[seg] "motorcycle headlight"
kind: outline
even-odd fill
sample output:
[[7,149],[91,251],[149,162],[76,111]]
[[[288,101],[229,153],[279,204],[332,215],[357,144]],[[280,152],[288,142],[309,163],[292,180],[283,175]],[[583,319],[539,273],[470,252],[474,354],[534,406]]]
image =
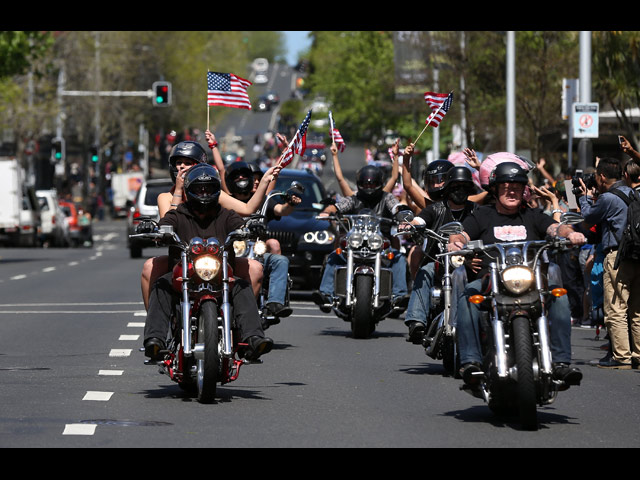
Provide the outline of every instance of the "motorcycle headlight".
[[244,255],[245,254],[247,249],[247,245],[246,241],[243,240],[233,241],[233,250],[234,248],[235,255],[239,257]]
[[209,281],[216,276],[220,268],[220,261],[215,257],[207,255],[204,255],[197,258],[194,262],[194,268],[197,274],[201,279],[205,281]]
[[259,240],[255,242],[254,247],[254,253],[257,255],[263,255],[266,253],[267,247],[265,242],[260,240]]
[[310,243],[327,244],[332,243],[335,239],[333,233],[327,230],[323,230],[319,231],[306,232],[303,237],[303,238],[306,243]]
[[347,240],[349,247],[356,249],[362,246],[363,240],[364,239],[362,234],[360,233],[354,233],[349,236]]
[[505,286],[511,293],[519,294],[529,289],[534,281],[534,273],[532,269],[522,266],[513,266],[505,269],[502,273],[502,279]]
[[375,234],[376,235],[371,235],[368,240],[368,243],[369,247],[373,250],[377,250],[381,249],[384,243],[384,242],[383,238],[379,235]]
[[453,255],[449,257],[449,258],[451,266],[455,269],[463,265],[465,260],[464,256],[460,255]]

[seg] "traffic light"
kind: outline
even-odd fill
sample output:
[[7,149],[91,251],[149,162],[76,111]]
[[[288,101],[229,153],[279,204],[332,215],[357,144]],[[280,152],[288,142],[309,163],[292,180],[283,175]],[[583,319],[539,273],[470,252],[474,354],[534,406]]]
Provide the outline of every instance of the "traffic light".
[[152,88],[153,96],[152,98],[154,106],[167,106],[171,104],[171,83],[164,81],[158,81],[153,84]]
[[89,154],[90,158],[93,163],[97,163],[99,160],[99,150],[98,146],[94,145],[90,146],[90,150]]
[[52,163],[57,163],[61,162],[64,158],[64,139],[57,137],[52,139],[51,160]]

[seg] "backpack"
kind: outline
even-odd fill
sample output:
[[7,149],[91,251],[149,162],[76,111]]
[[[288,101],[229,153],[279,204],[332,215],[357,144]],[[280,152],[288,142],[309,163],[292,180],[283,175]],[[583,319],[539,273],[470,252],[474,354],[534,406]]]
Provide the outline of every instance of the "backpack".
[[609,191],[615,194],[627,203],[627,222],[622,234],[618,249],[614,266],[617,269],[622,260],[640,261],[640,193],[632,189],[628,195],[626,195],[618,190],[614,189]]

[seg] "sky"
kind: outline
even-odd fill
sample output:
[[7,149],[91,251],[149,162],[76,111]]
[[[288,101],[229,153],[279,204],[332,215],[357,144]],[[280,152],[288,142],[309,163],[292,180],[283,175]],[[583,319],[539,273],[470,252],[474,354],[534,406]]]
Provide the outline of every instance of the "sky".
[[311,44],[311,40],[307,36],[310,31],[284,31],[286,41],[286,45],[288,52],[286,57],[288,65],[295,65],[297,61],[299,52],[307,49]]

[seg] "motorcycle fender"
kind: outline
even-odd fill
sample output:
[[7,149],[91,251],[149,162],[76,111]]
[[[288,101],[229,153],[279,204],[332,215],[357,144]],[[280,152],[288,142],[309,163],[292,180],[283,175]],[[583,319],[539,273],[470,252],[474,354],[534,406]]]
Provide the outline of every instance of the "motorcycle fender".
[[373,276],[375,273],[373,268],[369,266],[365,265],[359,265],[361,266],[357,266],[354,270],[354,276],[357,275],[369,275]]

